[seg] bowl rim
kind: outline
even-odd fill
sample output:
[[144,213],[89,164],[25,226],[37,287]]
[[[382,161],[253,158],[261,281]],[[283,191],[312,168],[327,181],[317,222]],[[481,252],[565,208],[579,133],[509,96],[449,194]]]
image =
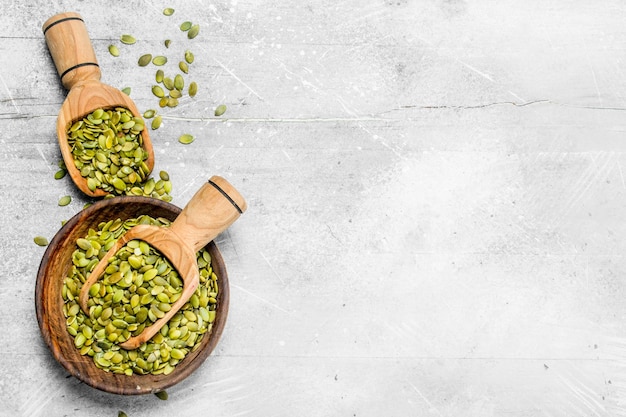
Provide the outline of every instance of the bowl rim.
[[[135,196],[120,196],[112,198],[99,200],[72,216],[57,232],[50,242],[43,255],[38,269],[35,288],[35,303],[36,315],[41,335],[53,356],[71,375],[90,386],[105,392],[123,395],[136,395],[158,392],[179,383],[193,373],[209,356],[217,344],[224,330],[229,308],[229,292],[228,277],[225,264],[217,244],[213,241],[204,247],[211,253],[213,269],[218,273],[220,288],[218,299],[218,313],[211,331],[203,337],[200,347],[183,359],[169,375],[138,375],[128,376],[104,371],[96,367],[92,360],[82,361],[88,365],[69,360],[64,354],[57,338],[52,330],[52,317],[50,304],[55,302],[46,298],[49,288],[54,285],[62,286],[63,278],[53,277],[48,274],[48,267],[56,252],[66,240],[74,229],[84,222],[94,218],[103,208],[112,209],[129,204],[136,206],[138,211],[153,209],[158,209],[170,213],[172,222],[183,210],[171,203],[149,197]],[[94,378],[91,372],[85,372],[85,365],[100,374],[101,378]],[[138,378],[145,378],[145,383],[137,383]],[[63,304],[63,300],[56,300],[57,303]],[[71,259],[63,263],[67,266]],[[73,337],[66,332],[68,339]],[[134,217],[130,215],[126,218]]]

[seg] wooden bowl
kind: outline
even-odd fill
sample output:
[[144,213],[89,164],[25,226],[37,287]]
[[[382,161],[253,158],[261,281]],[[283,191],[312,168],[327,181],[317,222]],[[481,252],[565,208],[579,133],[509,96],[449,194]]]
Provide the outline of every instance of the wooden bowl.
[[153,217],[162,217],[173,221],[182,210],[176,206],[153,198],[129,196],[124,196],[99,201],[72,217],[57,233],[44,253],[37,275],[35,294],[36,314],[42,335],[56,360],[73,376],[93,387],[106,392],[125,395],[147,394],[163,390],[183,380],[202,364],[216,346],[224,329],[228,312],[229,300],[229,288],[226,267],[216,244],[212,241],[205,247],[212,256],[212,266],[220,281],[220,290],[218,296],[218,309],[211,333],[206,333],[201,342],[200,347],[186,356],[169,375],[135,375],[129,376],[105,371],[96,367],[91,357],[82,355],[74,345],[73,338],[67,331],[63,308],[62,290],[63,282],[72,263],[72,256],[77,238],[85,236],[90,228],[97,229],[98,223],[119,218],[123,220],[136,217],[143,214]]

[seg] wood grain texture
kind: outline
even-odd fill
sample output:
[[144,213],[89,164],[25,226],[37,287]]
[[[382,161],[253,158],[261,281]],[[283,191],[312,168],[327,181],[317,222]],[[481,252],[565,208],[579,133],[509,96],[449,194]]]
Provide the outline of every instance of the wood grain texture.
[[[13,2],[0,17],[0,56],[8,58],[0,70],[1,190],[0,243],[1,249],[0,328],[12,337],[0,339],[0,370],[6,378],[0,389],[8,413],[32,416],[67,415],[111,416],[122,410],[139,417],[176,413],[188,415],[329,416],[623,416],[626,391],[625,181],[626,147],[624,53],[626,7],[622,1],[402,0],[293,1],[277,0],[171,1],[129,0],[104,10],[92,2]],[[216,241],[228,266],[231,295],[228,323],[216,351],[189,378],[170,388],[166,403],[146,396],[128,398],[99,392],[72,377],[50,356],[34,319],[32,288],[42,250],[32,243],[34,235],[50,236],[88,200],[69,180],[53,181],[59,154],[54,124],[65,94],[42,37],[41,25],[50,15],[72,9],[84,16],[102,69],[102,82],[117,88],[132,87],[131,97],[142,111],[158,105],[150,90],[156,68],[136,66],[141,53],[162,53],[172,59],[164,69],[171,74],[188,47],[196,57],[188,76],[199,84],[198,95],[163,113],[163,126],[152,134],[156,170],[167,169],[173,184],[174,203],[182,208],[208,175],[220,174],[233,182],[247,199],[250,209]],[[106,51],[125,32],[139,41],[113,58]],[[178,27],[185,20],[201,23],[200,35],[191,43]],[[197,138],[189,147],[176,142],[182,132]],[[56,207],[59,196],[70,194],[74,200],[68,207]],[[229,106],[222,118],[212,116],[219,103]],[[177,9],[172,17],[162,16],[164,6]]]

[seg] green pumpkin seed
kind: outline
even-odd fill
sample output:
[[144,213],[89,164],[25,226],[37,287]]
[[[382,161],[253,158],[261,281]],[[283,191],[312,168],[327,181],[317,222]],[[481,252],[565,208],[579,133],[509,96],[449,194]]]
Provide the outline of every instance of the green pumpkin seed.
[[162,82],[164,77],[164,73],[162,69],[158,69],[155,76],[155,79],[157,83],[161,83]]
[[129,45],[133,44],[137,41],[136,40],[132,35],[127,34],[123,34],[120,39],[122,43]]
[[162,120],[162,116],[159,115],[154,118],[151,124],[151,128],[154,130],[158,129],[160,127]]
[[169,90],[171,90],[175,88],[174,85],[174,81],[172,78],[168,77],[164,77],[162,81],[163,81],[163,85]]
[[179,68],[183,73],[188,74],[189,69],[188,64],[184,61],[180,61],[179,64]]
[[119,411],[118,413],[118,417],[128,417],[126,413],[123,411]]
[[108,49],[111,55],[115,57],[117,57],[120,55],[118,47],[114,45],[109,45]]
[[161,170],[159,173],[159,177],[164,181],[169,181],[169,174],[165,171]]
[[40,246],[47,246],[48,244],[48,239],[42,236],[36,236],[34,239],[34,243]]
[[167,63],[167,58],[164,56],[155,56],[152,60],[152,62],[154,65],[161,66]]
[[168,98],[164,97],[159,100],[159,106],[162,108],[167,106],[168,102]]
[[194,80],[194,82],[191,82],[189,86],[188,93],[190,97],[195,97],[196,93],[197,95],[198,88],[197,84]]
[[156,113],[156,111],[151,109],[144,111],[143,117],[146,119],[150,119],[154,117]]
[[185,59],[185,60],[188,64],[192,64],[193,63],[195,58],[193,53],[189,50],[186,50],[184,55]]
[[171,97],[169,99],[168,97],[167,106],[170,107],[176,107],[178,104],[178,99]]
[[178,139],[181,144],[190,144],[194,141],[195,137],[189,134],[183,134]]
[[59,180],[63,178],[64,178],[67,173],[67,170],[62,169],[58,171],[57,171],[54,176],[55,179]]
[[152,92],[155,96],[159,98],[163,98],[165,95],[164,91],[160,86],[156,85],[155,84],[152,88]]
[[181,92],[184,87],[184,81],[183,77],[179,74],[177,74],[174,79],[174,87]]
[[168,48],[169,48],[170,44],[171,44],[171,40],[170,39],[166,39],[164,42],[165,47]]
[[67,195],[62,197],[61,197],[58,202],[58,205],[61,206],[67,206],[71,201],[71,196]]
[[121,90],[124,94],[129,95],[130,95],[131,91],[131,88],[130,87],[126,87]]
[[171,8],[168,7],[163,10],[163,14],[166,16],[170,16],[174,14],[175,9]]
[[218,106],[217,107],[215,110],[215,116],[219,117],[225,113],[227,109],[227,106],[223,104],[222,104]]
[[199,33],[200,28],[198,24],[196,24],[192,26],[187,33],[188,38],[191,39],[195,38]]
[[192,23],[189,21],[184,21],[180,26],[180,30],[185,32],[186,31],[190,30],[192,26]]
[[143,54],[138,60],[138,64],[140,67],[144,67],[148,65],[152,60],[152,54]]
[[160,392],[156,392],[155,395],[156,396],[160,399],[162,400],[166,400],[168,399],[168,395],[166,391],[158,391]]

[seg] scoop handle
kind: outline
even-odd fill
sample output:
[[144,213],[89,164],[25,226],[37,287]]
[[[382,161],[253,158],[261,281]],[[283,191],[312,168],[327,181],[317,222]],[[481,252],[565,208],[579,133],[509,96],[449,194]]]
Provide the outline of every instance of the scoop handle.
[[247,203],[238,191],[226,180],[219,176],[212,176],[195,194],[169,228],[173,232],[192,249],[194,253],[198,251],[211,241],[220,233],[229,227],[247,208]]
[[99,81],[101,77],[100,69],[83,19],[80,14],[73,12],[66,12],[51,17],[44,23],[42,28],[48,48],[64,87],[69,90],[79,82],[91,80]]

